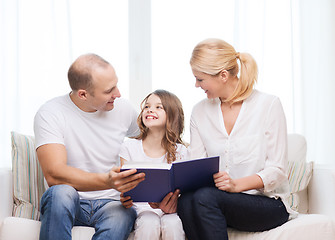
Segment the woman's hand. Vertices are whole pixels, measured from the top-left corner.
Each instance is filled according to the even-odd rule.
[[[133,201],[132,201],[130,196],[124,196],[122,192],[120,195],[120,200],[122,204],[125,208],[129,208],[133,206]]]
[[[215,185],[218,189],[229,192],[239,192],[237,188],[237,184],[236,184],[235,180],[232,179],[227,172],[221,171],[213,175]]]
[[[264,184],[260,176],[256,174],[237,179],[232,179],[227,172],[221,172],[221,171],[213,175],[214,181],[217,188],[224,191],[231,192],[241,192],[254,189],[260,189],[264,188]]]
[[[153,208],[159,208],[165,213],[173,213],[177,212],[177,206],[178,196],[180,191],[178,189],[173,193],[171,192],[166,195],[162,201],[162,202],[158,203],[154,203],[152,202],[148,204]]]

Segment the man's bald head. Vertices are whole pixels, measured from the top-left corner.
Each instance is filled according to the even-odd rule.
[[[105,60],[101,57],[95,54],[89,53],[91,54],[87,54],[79,56],[73,63],[70,67],[68,71],[68,79],[70,86],[73,91],[77,91],[80,89],[84,89],[88,91],[89,92],[93,92],[93,78],[92,74],[94,69],[111,67],[110,63]]]

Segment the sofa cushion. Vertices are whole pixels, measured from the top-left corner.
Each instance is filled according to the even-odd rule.
[[[272,229],[268,231],[260,232],[244,232],[233,229],[229,229],[228,232],[229,239],[238,240],[299,240],[313,240],[317,239],[328,240],[333,240],[335,235],[335,223],[332,218],[328,216],[316,214],[299,214],[297,218],[295,218],[276,228]]]
[[[303,213],[307,213],[308,209],[299,209],[299,195],[298,193],[306,189],[310,181],[312,175],[313,167],[313,162],[306,162],[307,143],[305,139],[302,135],[296,134],[288,134],[288,173],[290,189],[290,204],[292,209],[299,212]]]
[[[335,222],[330,217],[316,214],[304,215],[306,214],[301,214],[296,218],[291,220],[281,226],[271,230],[262,232],[244,232],[229,228],[228,231],[229,239],[236,240],[293,240],[313,240],[317,239],[328,240],[333,240],[335,235]],[[5,219],[1,227],[0,234],[0,239],[21,240],[21,239],[30,240],[35,240],[39,239],[40,222],[26,219],[10,217]],[[77,226],[72,229],[72,240],[86,240],[91,239],[95,231],[94,228],[88,227],[81,227]],[[127,240],[134,240],[133,231]],[[20,228],[20,232],[16,230]]]
[[[38,220],[40,215],[39,209],[40,205],[39,206],[40,199],[45,190],[43,181],[44,181],[43,174],[38,161],[35,149],[34,136],[23,135],[15,132],[11,132],[12,152],[12,161],[13,183],[13,191],[14,199],[13,216]]]
[[[40,231],[41,222],[28,219],[12,217],[7,217],[2,224],[0,234],[0,239],[7,240],[38,240]],[[95,233],[95,229],[91,227],[76,226],[72,228],[72,240],[90,240]],[[21,229],[18,232],[17,229]]]

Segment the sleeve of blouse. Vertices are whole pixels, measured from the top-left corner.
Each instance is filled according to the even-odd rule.
[[[194,159],[198,158],[207,157],[207,155],[205,147],[201,138],[199,130],[195,120],[195,118],[194,111],[191,116],[190,125],[190,145],[188,148],[188,155],[190,159]]]
[[[267,157],[265,163],[264,169],[257,174],[262,178],[264,185],[264,193],[269,192],[274,190],[279,187],[288,179],[286,174],[287,170],[288,161],[287,150],[287,131],[286,120],[282,105],[279,98],[275,98],[272,103],[267,116],[265,137],[267,142]]]

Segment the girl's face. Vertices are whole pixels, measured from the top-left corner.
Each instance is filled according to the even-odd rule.
[[[192,70],[194,75],[196,79],[195,87],[199,87],[203,89],[207,95],[207,98],[212,99],[212,98],[216,98],[221,96],[222,86],[222,82],[219,74],[215,76],[210,75],[196,70]]]
[[[166,113],[163,107],[161,100],[157,95],[153,94],[151,95],[150,95],[145,104],[144,107],[142,114],[142,119],[143,123],[146,127],[150,129],[155,128],[165,128],[166,122]]]

